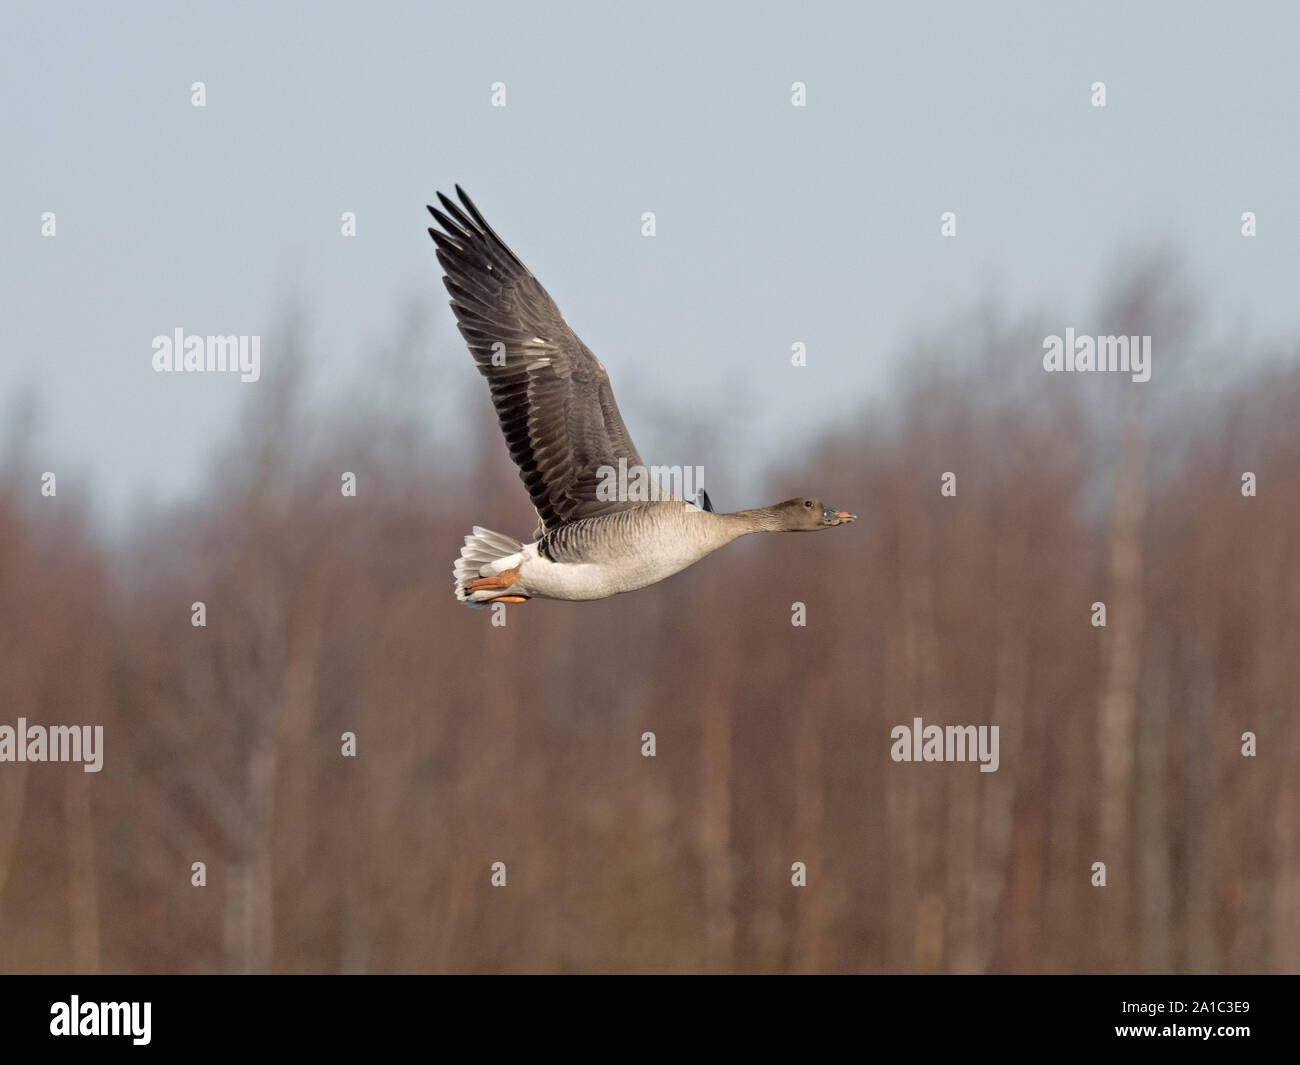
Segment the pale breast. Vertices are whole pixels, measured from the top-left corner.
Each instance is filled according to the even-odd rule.
[[[525,565],[520,575],[535,596],[571,600],[595,599],[642,588],[681,571],[733,538],[731,532],[712,520],[715,516],[674,503],[659,503],[582,521],[556,531],[538,544],[538,556]]]

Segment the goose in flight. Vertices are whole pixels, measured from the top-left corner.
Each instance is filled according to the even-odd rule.
[[[501,430],[539,517],[532,542],[525,543],[475,525],[453,567],[456,599],[474,606],[539,598],[578,601],[599,599],[648,586],[675,574],[746,533],[770,531],[817,531],[854,521],[856,516],[802,496],[767,507],[728,513],[714,513],[705,494],[702,507],[674,496],[651,500],[610,498],[609,491],[597,491],[616,469],[646,470],[619,413],[605,368],[574,333],[540,283],[490,227],[467,195],[456,185],[459,204],[438,192],[442,209],[427,207],[440,228],[429,228],[458,325],[479,370],[487,380]]]

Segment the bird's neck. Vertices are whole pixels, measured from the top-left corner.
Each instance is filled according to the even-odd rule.
[[[783,526],[777,513],[771,507],[763,507],[738,511],[719,515],[721,519],[725,520],[733,530],[736,537],[755,532],[782,531]]]

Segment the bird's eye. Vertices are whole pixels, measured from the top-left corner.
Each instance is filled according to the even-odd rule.
[[[805,507],[809,509],[813,508],[813,504],[811,500],[805,500],[804,503]]]

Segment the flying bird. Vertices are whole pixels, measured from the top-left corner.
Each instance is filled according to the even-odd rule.
[[[853,522],[856,516],[809,497],[796,497],[771,506],[728,513],[714,513],[705,494],[701,505],[678,497],[645,500],[607,491],[612,470],[646,470],[620,415],[605,368],[573,331],[540,283],[491,228],[458,184],[459,205],[439,191],[441,208],[427,207],[440,228],[429,228],[458,325],[479,370],[487,380],[502,433],[539,518],[529,544],[475,525],[453,568],[456,599],[474,606],[539,598],[576,601],[595,600],[645,587],[679,572],[741,536],[752,532],[817,531]]]

